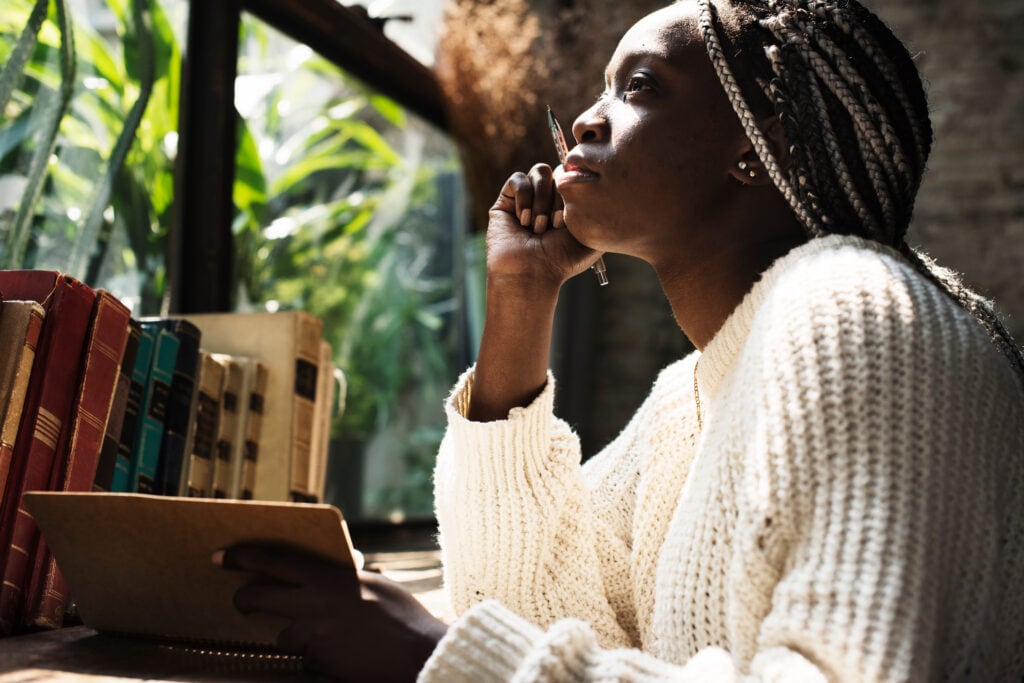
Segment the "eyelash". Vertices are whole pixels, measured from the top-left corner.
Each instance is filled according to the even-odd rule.
[[[653,85],[649,76],[645,74],[638,73],[630,76],[626,83],[626,86],[622,92],[621,98],[624,102],[629,95],[640,91],[652,89]],[[596,96],[596,101],[600,101],[611,95],[610,91],[607,89]]]

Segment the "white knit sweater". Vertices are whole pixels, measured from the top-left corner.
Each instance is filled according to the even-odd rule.
[[[459,617],[424,668],[420,681],[784,681],[1021,680],[1024,668],[1024,399],[1010,368],[976,321],[887,248],[848,236],[815,239],[775,262],[704,349],[664,369],[645,403],[616,440],[582,467],[577,437],[552,414],[554,379],[530,406],[513,409],[505,421],[476,424],[465,419],[473,384],[472,371],[463,376],[447,404],[449,425],[434,475],[447,588]],[[697,363],[704,428],[697,430],[693,364]]]

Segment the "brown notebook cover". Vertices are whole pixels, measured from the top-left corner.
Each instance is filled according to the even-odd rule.
[[[243,615],[233,607],[233,593],[250,577],[244,573],[224,570],[210,563],[213,552],[242,541],[286,542],[349,565],[353,562],[351,544],[340,511],[334,506],[152,496],[142,494],[26,492],[24,500],[46,538],[66,578],[85,624],[100,631],[169,640],[249,648],[272,648],[278,634],[288,621],[263,614]]]

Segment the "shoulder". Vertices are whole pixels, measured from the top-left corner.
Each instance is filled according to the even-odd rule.
[[[764,275],[762,302],[754,316],[751,333],[764,336],[764,341],[821,353],[854,353],[888,349],[895,353],[991,354],[995,351],[981,325],[946,293],[920,273],[897,252],[879,244],[853,237],[838,236],[815,240],[784,257]]]

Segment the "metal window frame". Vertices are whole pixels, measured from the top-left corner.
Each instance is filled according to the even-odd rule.
[[[236,150],[235,79],[237,75],[238,39],[242,11],[249,12],[281,32],[306,45],[342,69],[447,132],[441,89],[433,72],[385,37],[379,26],[365,16],[332,0],[191,0],[189,10],[188,33],[182,69],[182,102],[180,110],[178,156],[175,172],[175,201],[168,257],[168,313],[222,312],[232,310],[234,251],[231,227],[235,210],[232,198]]]

